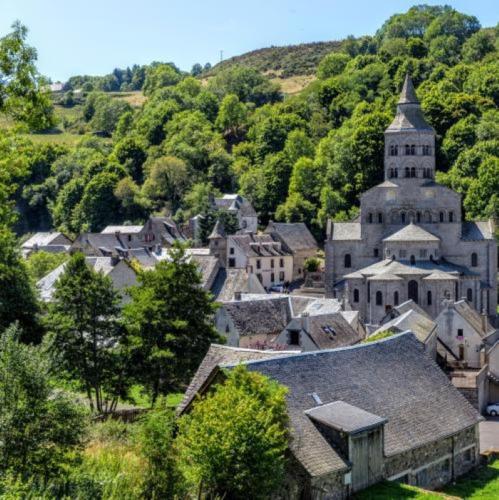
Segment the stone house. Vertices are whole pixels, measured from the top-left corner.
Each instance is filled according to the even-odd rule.
[[[270,221],[264,233],[270,234],[276,239],[282,242],[283,246],[293,255],[293,280],[304,278],[304,264],[306,259],[317,256],[318,244],[314,237],[304,223],[283,223]]]
[[[223,266],[229,269],[245,269],[248,274],[254,274],[263,286],[267,289],[275,285],[292,282],[293,276],[293,254],[284,248],[282,243],[269,234],[263,234],[245,233],[226,236],[222,222],[218,221],[209,237],[209,247],[212,254],[219,258]]]
[[[438,326],[439,349],[443,357],[451,364],[457,364],[464,367],[477,369],[482,368],[486,361],[485,357],[487,348],[491,347],[498,339],[499,333],[490,323],[486,315],[478,313],[466,300],[460,300],[456,302],[450,300],[445,302],[443,309],[435,320]]]
[[[87,256],[100,257],[107,257],[125,255],[128,248],[127,238],[123,238],[119,233],[81,233],[72,244],[69,250],[70,253],[80,252]]]
[[[408,301],[396,307],[382,320],[381,326],[372,333],[373,336],[387,331],[391,331],[395,333],[402,333],[408,331],[412,332],[420,342],[424,345],[426,352],[435,360],[437,355],[438,324],[434,321],[412,301]]]
[[[340,303],[333,299],[318,299],[289,295],[244,295],[238,294],[233,301],[223,302],[215,317],[215,325],[220,334],[226,337],[228,345],[238,347],[268,349],[294,349],[302,351],[308,351],[352,345],[361,341],[366,336],[363,327],[358,318],[358,313],[353,311],[343,311]]]
[[[281,498],[342,499],[383,479],[394,480],[427,488],[437,488],[467,472],[479,463],[478,413],[452,385],[446,376],[425,352],[421,343],[409,332],[376,342],[337,349],[295,354],[263,351],[268,357],[256,358],[231,356],[227,358],[218,350],[216,358],[203,362],[190,385],[178,410],[181,414],[189,411],[197,394],[203,395],[213,383],[223,381],[223,370],[243,363],[251,371],[256,371],[288,387],[287,402],[291,435],[287,476],[282,488]]]
[[[101,272],[104,276],[108,276],[111,280],[115,289],[121,294],[123,303],[129,302],[129,297],[126,292],[128,288],[137,284],[137,277],[136,273],[126,260],[112,257],[86,257],[86,263],[97,272]],[[55,284],[64,271],[66,263],[63,263],[54,270],[37,282],[36,286],[39,291],[41,299],[45,302],[51,302],[55,288]]]
[[[407,76],[398,102],[396,116],[385,132],[384,181],[361,195],[360,214],[355,221],[344,223],[328,223],[326,249],[326,289],[328,296],[345,294],[354,308],[359,310],[365,322],[378,324],[389,309],[409,299],[419,304],[433,319],[443,310],[443,301],[449,299],[458,300],[464,297],[478,310],[485,310],[491,319],[495,320],[497,301],[497,244],[494,237],[494,221],[464,222],[462,216],[461,195],[446,187],[435,182],[435,132],[424,119],[411,79]]]
[[[70,239],[61,232],[37,232],[24,242],[21,246],[22,256],[27,257],[33,252],[42,251],[53,253],[63,253],[68,251],[72,243]]]

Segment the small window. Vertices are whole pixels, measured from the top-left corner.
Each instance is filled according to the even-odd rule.
[[[128,235],[128,241],[131,242],[132,240],[132,235]]]
[[[428,156],[431,154],[430,151],[430,146],[428,145],[423,145],[423,155]]]
[[[390,148],[390,156],[397,156],[398,154],[398,146],[396,145],[391,145]]]
[[[473,298],[473,292],[471,288],[468,288],[467,291],[467,298],[468,302],[472,302]]]
[[[383,215],[382,213],[378,213],[378,223],[382,223],[383,221]]]
[[[418,223],[422,222],[421,221],[421,213],[418,211],[416,215],[417,224]]]
[[[257,269],[261,269],[261,260],[259,259],[257,259],[256,263],[256,267]]]
[[[462,339],[464,336],[464,330],[462,329],[457,329],[457,337],[458,339]]]
[[[283,268],[284,266],[284,259],[282,258],[280,258],[280,267]]]
[[[474,447],[470,447],[472,448],[469,448],[463,452],[463,459],[466,463],[470,463],[474,461]]]
[[[415,155],[416,153],[416,147],[415,145],[411,145],[410,149],[410,153],[411,155]]]
[[[376,294],[376,305],[380,306],[381,305],[383,304],[382,292],[381,291],[377,291]]]
[[[439,215],[439,219],[440,223],[443,223],[444,221],[444,212],[440,212]]]
[[[379,250],[378,248],[374,248],[374,257],[377,258],[379,257]]]
[[[413,178],[417,177],[416,176],[416,171],[415,167],[411,167],[410,173],[410,177]]]
[[[405,153],[406,155],[410,155],[410,151],[411,151],[410,145],[407,145],[406,143],[405,148]]]
[[[454,213],[452,212],[453,211],[449,212],[449,222],[453,222],[454,217]]]
[[[433,292],[429,291],[427,293],[427,305],[430,306],[432,305],[432,293]]]
[[[410,258],[410,263],[411,265],[415,265],[416,261],[416,259],[414,255],[411,255]]]
[[[356,287],[353,292],[353,301],[354,303],[358,303],[359,301],[359,291]]]
[[[291,330],[293,331],[289,331],[289,345],[293,345],[298,346],[300,345],[300,332],[296,330]]]
[[[351,255],[349,254],[345,254],[344,259],[344,267],[347,268],[351,268]]]
[[[399,305],[399,293],[400,292],[396,291],[394,293],[394,304],[395,306]]]
[[[234,255],[235,250],[234,247],[230,247],[229,251],[230,255]]]
[[[228,264],[230,268],[234,268],[236,264],[235,263],[235,258],[229,258],[228,260]]]
[[[368,223],[371,223],[369,224],[373,223],[373,215],[374,214],[370,213],[368,215]]]
[[[368,282],[367,285],[367,302],[370,303],[370,282]]]
[[[478,257],[477,253],[473,252],[471,255],[471,266],[473,267],[477,267],[478,265]]]
[[[405,177],[408,178],[410,177],[410,171],[409,167],[406,167],[405,170]]]
[[[272,283],[275,283],[275,275],[272,271],[271,275],[271,279],[270,277]]]
[[[272,270],[274,267],[274,259],[271,259],[270,262]]]
[[[402,224],[405,224],[406,220],[406,216],[405,212],[402,212],[401,215],[401,220]]]
[[[280,282],[284,282],[285,277],[285,273],[282,271],[280,271],[279,274],[279,278]]]

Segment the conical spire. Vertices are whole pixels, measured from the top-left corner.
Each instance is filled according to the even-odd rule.
[[[420,104],[416,94],[412,80],[408,72],[406,74],[405,79],[399,99],[398,104]]]
[[[223,223],[218,219],[208,239],[223,238],[225,237],[225,229]]]

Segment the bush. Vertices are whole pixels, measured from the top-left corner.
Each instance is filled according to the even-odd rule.
[[[320,266],[320,261],[319,259],[314,257],[310,257],[305,260],[304,267],[305,271],[312,273],[318,271]]]

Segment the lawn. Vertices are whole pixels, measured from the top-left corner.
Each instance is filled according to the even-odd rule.
[[[475,500],[484,500],[499,499],[499,459],[496,459],[493,463],[479,468],[475,471],[468,474],[457,480],[455,484],[448,485],[438,492],[429,491],[399,483],[393,482],[382,482],[357,494],[355,498],[359,500],[388,500],[403,499],[426,500],[458,499]]]

